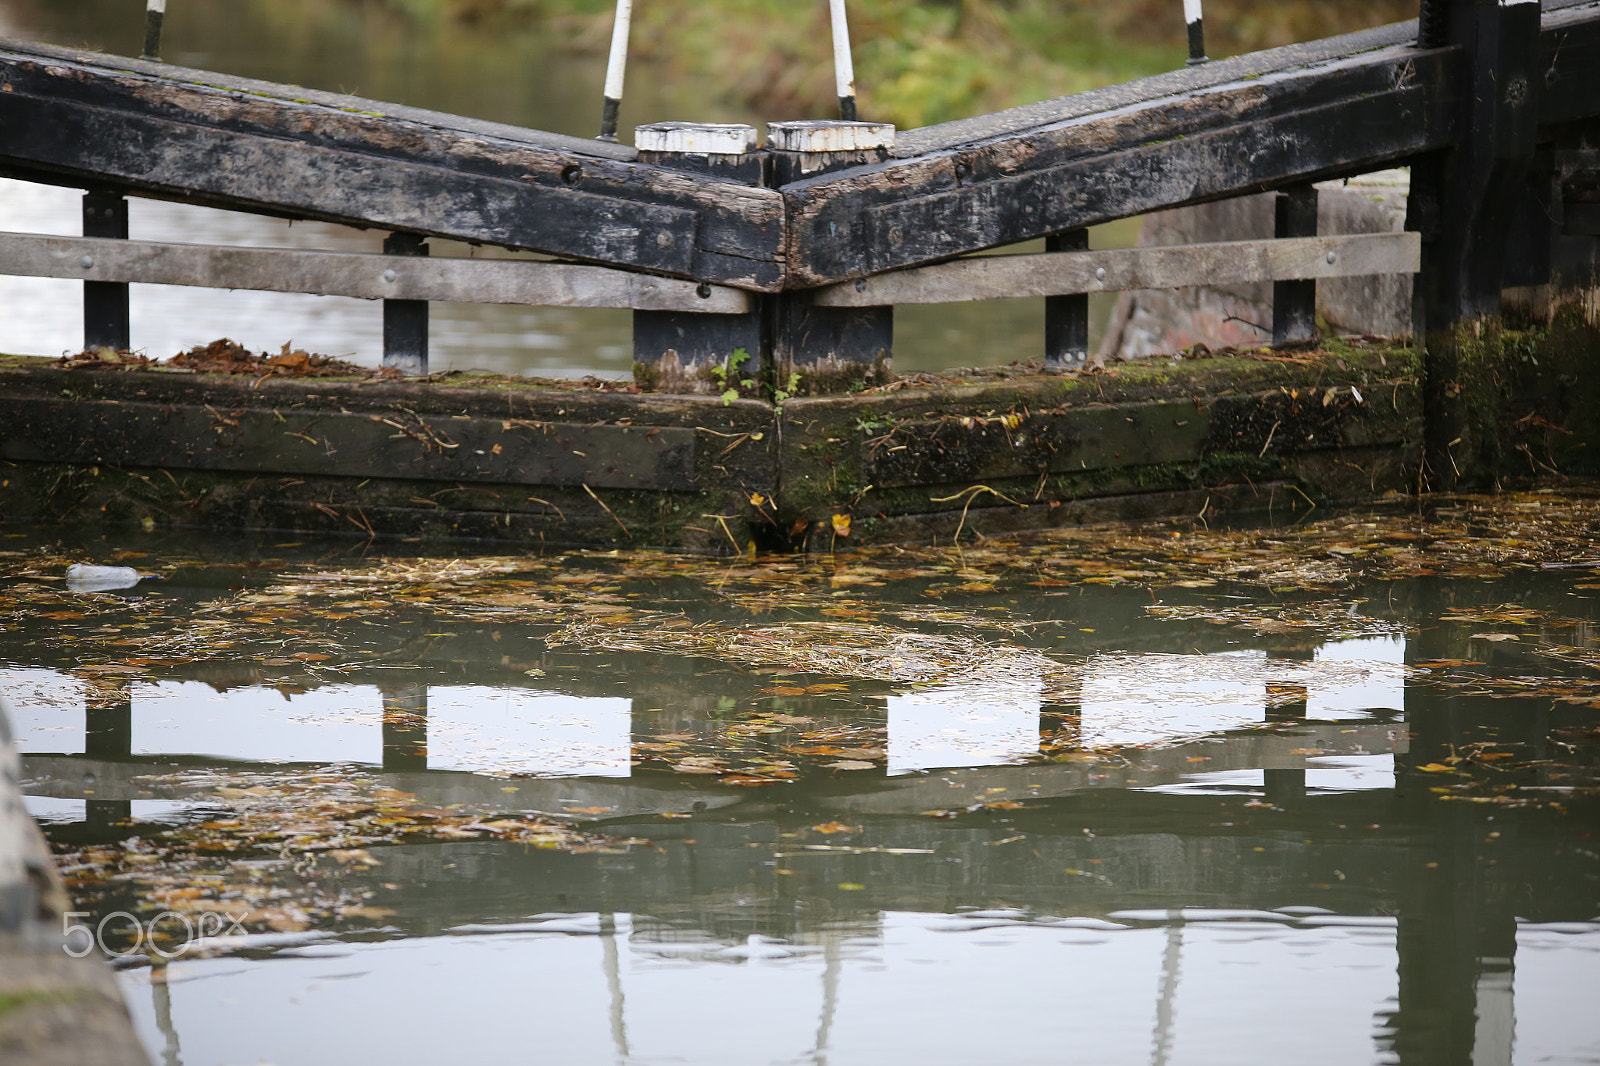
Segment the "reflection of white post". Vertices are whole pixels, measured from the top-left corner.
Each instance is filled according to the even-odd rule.
[[[1476,982],[1476,1018],[1471,1066],[1511,1066],[1515,1032],[1512,959],[1485,958],[1480,961],[1483,969]]]
[[[166,979],[167,975],[164,969],[150,971],[154,1014],[156,1023],[165,1040],[165,1045],[162,1050],[162,1066],[182,1066],[181,1048],[178,1035],[172,1021],[172,1009],[169,983]],[[156,979],[158,973],[161,979]]]
[[[609,912],[599,915],[599,927],[602,950],[602,963],[610,999],[610,1026],[613,1043],[618,1062],[624,1062],[630,1057],[625,1020],[625,1002],[620,976],[619,951],[616,941],[616,931],[615,913]]]
[[[827,930],[825,948],[825,965],[822,977],[823,987],[823,996],[813,1059],[815,1066],[826,1066],[829,1041],[837,1005],[840,961],[840,952],[837,932]]]
[[[1156,1008],[1156,1028],[1153,1038],[1151,1057],[1152,1066],[1165,1066],[1170,1054],[1173,1034],[1174,1002],[1181,972],[1181,953],[1183,934],[1182,910],[1169,910],[1166,948],[1163,956],[1162,981]]]

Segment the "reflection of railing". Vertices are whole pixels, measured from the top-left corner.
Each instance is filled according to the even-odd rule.
[[[932,770],[966,788],[1009,787],[1042,797],[1097,787],[1155,787],[1175,784],[1193,773],[1265,770],[1270,791],[1277,795],[1296,774],[1300,796],[1313,758],[1392,753],[1406,748],[1403,729],[1370,718],[1403,712],[1403,641],[1373,638],[1325,645],[1310,662],[1255,654],[1094,656],[1071,679],[1047,681],[1037,668],[924,686],[884,697],[865,697],[851,717],[883,715],[885,775],[865,775],[874,784],[848,804],[887,812],[936,806],[938,785],[922,772]],[[78,776],[95,772],[106,779],[92,789],[97,801],[134,799],[143,759],[177,757],[240,764],[353,763],[400,774],[447,770],[449,779],[487,774],[533,775],[546,780],[629,779],[637,744],[664,730],[656,712],[661,696],[583,696],[514,685],[333,683],[290,697],[296,713],[287,719],[259,699],[262,688],[236,687],[221,697],[197,681],[164,686],[102,677],[86,705],[77,680],[56,672],[24,671],[6,677],[24,748],[37,765],[62,781],[56,795],[76,797]],[[1099,751],[1120,768],[1110,775],[1091,763],[1041,764],[1042,757]],[[82,706],[82,746],[58,727]],[[1295,723],[1291,731],[1252,730],[1263,722]],[[73,752],[82,752],[83,766],[72,771]],[[1221,746],[1210,741],[1244,728]]]

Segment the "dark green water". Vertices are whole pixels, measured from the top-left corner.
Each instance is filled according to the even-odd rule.
[[[124,988],[150,1048],[162,1062],[961,1063],[1588,1063],[1600,1060],[1593,992],[1600,980],[1600,680],[1593,656],[1597,554],[1593,505],[1574,500],[1557,527],[1521,525],[1526,512],[1569,502],[1535,497],[1447,510],[1428,524],[1391,512],[1232,535],[1176,525],[971,550],[713,562],[639,553],[397,559],[394,546],[239,539],[211,546],[149,536],[61,541],[61,532],[13,530],[0,542],[0,699],[25,754],[30,804],[47,824],[89,926],[109,920]],[[310,835],[214,853],[183,851],[205,822],[318,776],[393,789],[460,826],[338,852]],[[248,935],[214,937],[163,966],[125,932],[188,897],[192,914],[249,898]],[[73,593],[61,578],[71,561],[134,566],[159,576],[117,592]],[[556,814],[593,837],[552,847],[496,836],[516,812]]]

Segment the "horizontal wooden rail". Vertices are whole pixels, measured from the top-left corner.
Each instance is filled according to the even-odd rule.
[[[611,308],[741,315],[751,309],[751,295],[737,289],[577,264],[503,259],[433,258],[261,248],[212,246],[91,238],[67,238],[0,232],[0,274],[106,282],[124,282],[349,296],[355,298]]]
[[[936,303],[1224,284],[1412,273],[1420,270],[1421,240],[1417,232],[1237,241],[1177,246],[1018,255],[981,256],[889,273],[819,289],[814,301],[822,306],[855,307]]]

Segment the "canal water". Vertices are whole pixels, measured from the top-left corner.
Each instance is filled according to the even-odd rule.
[[[1232,530],[1187,521],[948,549],[712,560],[645,552],[420,555],[405,544],[84,533],[0,526],[0,705],[23,752],[27,801],[50,835],[79,912],[68,947],[112,953],[140,1032],[157,1063],[517,1062],[596,1063],[1592,1063],[1600,1061],[1600,647],[1600,498],[1583,491],[1445,499]]]

